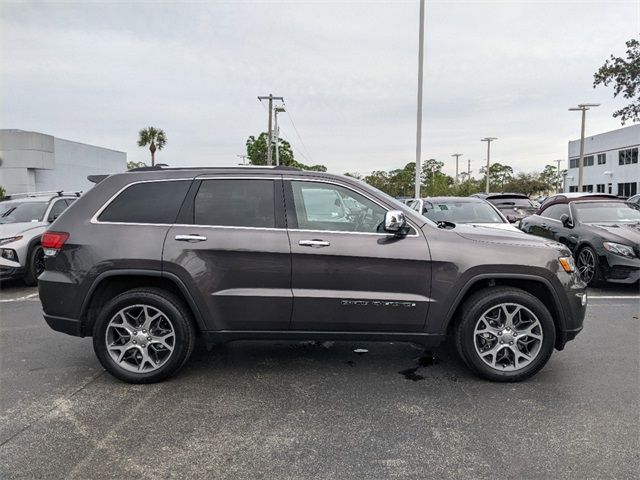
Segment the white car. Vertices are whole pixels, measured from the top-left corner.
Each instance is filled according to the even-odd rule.
[[[491,203],[481,199],[473,197],[425,197],[427,198],[416,199],[411,202],[409,206],[434,222],[446,222],[466,224],[519,232],[521,231],[513,224]]]
[[[7,200],[0,201],[0,280],[15,278],[23,278],[26,284],[32,286],[37,284],[37,278],[44,269],[44,253],[40,243],[40,238],[49,225],[74,201],[80,196],[80,192],[65,193],[61,192],[41,192],[10,195]]]

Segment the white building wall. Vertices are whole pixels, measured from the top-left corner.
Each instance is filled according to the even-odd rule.
[[[126,153],[71,141],[55,138],[54,142],[55,148],[55,169],[49,170],[36,170],[35,177],[36,191],[63,190],[67,191],[88,190],[93,184],[87,180],[87,175],[119,173],[127,170]]]
[[[8,194],[22,192],[62,190],[69,191],[85,191],[94,185],[85,178],[90,175],[122,172],[126,170],[126,153],[104,148],[56,138],[42,133],[17,130],[0,130],[0,184]]]
[[[618,184],[635,183],[636,192],[640,192],[640,163],[619,165],[619,151],[629,149],[640,149],[640,124],[636,124],[615,130],[585,138],[584,157],[594,156],[594,165],[583,167],[583,186],[592,186],[593,192],[597,192],[597,185],[605,185],[605,193],[618,194]],[[570,168],[571,159],[579,159],[580,139],[568,142],[567,180],[564,186],[564,191],[569,192],[571,186],[578,187],[578,167]],[[598,165],[598,154],[606,154],[606,163]]]

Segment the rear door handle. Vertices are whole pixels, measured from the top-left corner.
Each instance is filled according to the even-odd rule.
[[[206,241],[207,237],[201,235],[193,234],[180,234],[182,235],[177,235],[175,236],[175,240],[179,241],[196,242]]]
[[[330,246],[330,242],[325,241],[317,239],[313,239],[311,240],[301,240],[298,242],[300,246],[306,246],[318,248],[329,246]]]

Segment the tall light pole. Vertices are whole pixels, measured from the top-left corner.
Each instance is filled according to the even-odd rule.
[[[560,171],[560,163],[564,160],[560,159],[555,160],[555,161],[557,164],[556,184],[556,193],[560,193],[559,189],[560,177],[561,176]]]
[[[582,113],[580,148],[579,165],[578,182],[578,192],[582,192],[583,186],[584,146],[585,129],[585,125],[586,111],[593,107],[597,107],[601,104],[586,103],[584,104],[580,104],[576,107],[569,108],[569,111],[581,111]]]
[[[467,178],[467,193],[469,196],[470,192],[470,173],[471,175],[470,159],[468,159]]]
[[[459,163],[459,157],[463,155],[462,154],[456,153],[457,154],[452,154],[451,156],[456,158],[455,179],[455,184],[458,184],[459,171],[458,167]]]
[[[482,141],[486,141],[487,143],[487,155],[486,176],[486,191],[485,193],[489,194],[490,185],[489,181],[490,165],[490,145],[492,141],[497,140],[497,137],[486,137],[480,140]]]
[[[275,138],[275,149],[276,161],[275,165],[278,166],[280,165],[279,156],[279,133],[278,118],[278,114],[286,111],[283,106],[279,106],[274,109],[274,116],[275,124],[274,128]]]
[[[415,198],[420,199],[421,169],[421,151],[422,129],[423,74],[424,26],[424,0],[420,0],[419,19],[419,37],[418,60],[418,82],[417,105],[417,120],[416,143],[415,185]]]

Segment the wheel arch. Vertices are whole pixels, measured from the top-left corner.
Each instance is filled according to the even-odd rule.
[[[170,273],[153,270],[126,269],[103,272],[93,282],[86,295],[81,308],[81,314],[83,335],[91,336],[94,323],[99,313],[100,307],[112,298],[131,289],[141,287],[154,287],[163,289],[174,295],[183,301],[192,314],[197,330],[201,332],[206,330],[202,314],[192,296],[182,281],[176,276]]]
[[[557,341],[562,338],[560,333],[565,327],[565,314],[560,299],[550,281],[546,278],[534,275],[520,274],[494,274],[481,274],[469,279],[459,291],[446,316],[444,329],[447,335],[451,335],[456,324],[465,301],[472,295],[478,291],[497,286],[508,286],[521,289],[539,299],[548,308],[554,322],[556,333],[556,348],[561,349],[564,345]],[[552,302],[546,301],[550,295]]]

